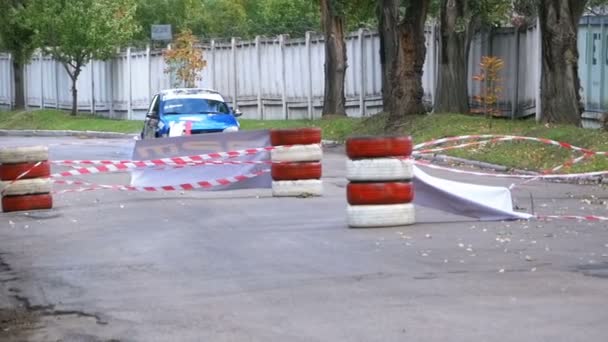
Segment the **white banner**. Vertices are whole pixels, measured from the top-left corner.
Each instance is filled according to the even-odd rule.
[[[264,130],[224,133],[211,133],[177,137],[140,140],[136,142],[132,160],[145,160],[198,155],[219,152],[224,152],[266,147],[270,145],[269,130]],[[259,172],[271,169],[269,164],[222,164],[220,165],[198,165],[179,168],[168,166],[135,170],[131,174],[131,185],[141,187],[155,187],[173,185],[197,183],[203,181],[213,182],[219,179],[225,179]],[[228,184],[213,186],[208,190],[219,190],[253,188],[271,188],[271,178],[270,173],[265,173],[256,177]],[[230,161],[270,161],[269,152],[264,151],[255,154],[226,159]],[[213,159],[219,161],[225,159]]]

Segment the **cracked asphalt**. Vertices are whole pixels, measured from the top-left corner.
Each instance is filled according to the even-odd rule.
[[[324,162],[325,197],[319,198],[272,198],[268,189],[221,192],[150,193],[101,191],[55,195],[55,209],[48,211],[0,214],[0,341],[318,341],[606,341],[608,324],[608,224],[600,222],[552,221],[480,222],[417,207],[418,224],[412,226],[376,229],[347,229],[345,211],[344,154],[340,147],[326,148]],[[533,182],[517,186],[513,192],[517,207],[530,211],[533,204],[539,214],[576,214],[608,216],[608,189],[604,186]],[[80,139],[76,137],[0,137],[0,146],[49,144],[52,159],[130,159],[132,139]],[[428,171],[434,175],[481,184],[508,186],[514,181]],[[125,173],[84,178],[98,183],[123,184],[129,180]]]

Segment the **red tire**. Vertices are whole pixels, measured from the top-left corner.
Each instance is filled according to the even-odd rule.
[[[294,162],[292,163],[273,163],[271,169],[271,175],[273,180],[278,181],[299,180],[320,179],[322,175],[322,166],[320,162]]]
[[[413,184],[409,182],[390,182],[368,183],[352,183],[352,182],[347,185],[347,200],[350,205],[374,205],[401,204],[413,202],[414,194]]]
[[[51,194],[38,194],[36,195],[12,196],[6,196],[2,198],[2,208],[3,212],[25,211],[32,210],[47,209],[51,209],[53,203]]]
[[[321,128],[311,127],[309,128],[285,129],[272,129],[270,133],[271,146],[290,145],[302,145],[317,144],[321,143]]]
[[[371,158],[398,156],[406,157],[411,155],[413,146],[411,137],[405,137],[402,136],[398,137],[355,137],[347,139],[346,144],[346,153],[348,157],[352,159]]]
[[[13,164],[0,164],[0,180],[4,181],[8,181],[17,179],[20,175],[29,170],[27,174],[19,179],[44,178],[50,176],[50,165],[47,161],[43,161],[38,166],[34,166],[38,163],[34,162],[21,163]]]

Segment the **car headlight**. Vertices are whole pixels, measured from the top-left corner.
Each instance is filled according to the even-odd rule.
[[[226,128],[222,131],[225,132],[235,132],[239,131],[239,127],[237,126],[230,126]]]

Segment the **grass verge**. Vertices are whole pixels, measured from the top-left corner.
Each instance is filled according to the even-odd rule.
[[[63,130],[86,131],[102,131],[107,132],[130,133],[138,132],[142,126],[142,122],[136,121],[116,120],[80,113],[76,116],[71,116],[67,111],[47,110],[35,110],[33,111],[8,111],[4,112],[0,111],[0,129],[19,130]]]
[[[531,120],[509,120],[457,114],[418,115],[398,130],[399,133],[412,135],[416,143],[451,136],[482,134],[505,134],[547,138],[598,151],[608,151],[608,131],[590,130],[564,125],[540,125]],[[503,165],[515,168],[531,170],[544,170],[562,164],[573,156],[570,150],[532,142],[503,142],[470,148],[450,151],[444,154]],[[138,133],[142,126],[142,122],[138,121],[112,120],[83,114],[74,117],[65,112],[52,110],[39,110],[27,112],[0,112],[0,129],[31,129],[101,131],[128,133]],[[240,120],[243,130],[278,128],[311,127],[322,127],[324,139],[343,141],[350,135],[379,135],[384,133],[385,114],[361,119],[338,117],[316,120]],[[596,156],[563,171],[570,172],[600,171],[608,170],[608,157]]]

